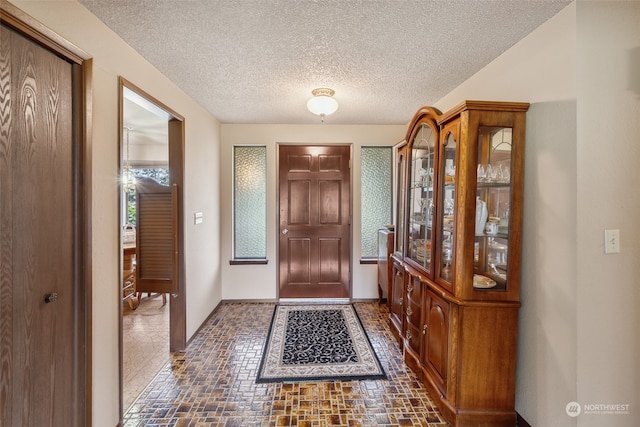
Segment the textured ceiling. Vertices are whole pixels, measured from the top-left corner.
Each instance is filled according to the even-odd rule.
[[[325,119],[327,124],[406,124],[420,106],[434,103],[569,4],[570,0],[430,0],[127,0],[78,0],[165,75],[223,123],[316,124],[321,120],[306,110],[306,103],[315,87],[334,88],[339,110]]]

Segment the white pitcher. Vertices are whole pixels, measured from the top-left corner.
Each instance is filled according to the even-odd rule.
[[[488,216],[488,210],[485,202],[478,197],[476,197],[476,208],[475,231],[475,235],[481,235],[484,233],[484,229]]]

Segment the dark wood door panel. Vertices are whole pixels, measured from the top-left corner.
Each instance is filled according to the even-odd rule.
[[[299,285],[311,283],[311,251],[310,239],[306,238],[289,238],[287,241],[287,251],[289,258],[287,261],[288,269],[288,283]]]
[[[14,426],[76,425],[78,404],[73,400],[78,396],[76,347],[78,343],[74,340],[76,299],[76,259],[74,255],[75,224],[74,159],[73,65],[55,54],[3,25],[0,29],[0,88],[2,92],[0,111],[0,218],[1,261],[0,276],[0,414],[0,425]]]
[[[342,273],[342,265],[341,261],[342,257],[341,249],[344,245],[342,243],[340,238],[319,238],[319,258],[317,263],[319,272],[318,275],[318,284],[334,284],[338,285],[342,283],[343,276]]]
[[[350,294],[350,174],[349,165],[350,149],[346,146],[280,146],[279,203],[280,219],[279,268],[280,298],[348,298]]]
[[[291,173],[296,172],[311,172],[312,155],[304,153],[292,153],[286,155],[287,160],[286,167],[286,171]]]
[[[447,374],[447,366],[449,355],[449,347],[448,343],[449,335],[449,329],[450,307],[449,303],[430,290],[427,290],[424,300],[425,302],[424,306],[426,311],[424,322],[425,322],[424,331],[426,335],[423,342],[422,363],[432,374],[431,377],[442,393],[444,393],[446,388]]]
[[[404,305],[405,273],[404,269],[402,265],[394,261],[392,268],[392,291],[390,296],[391,300],[390,311],[390,317],[396,329],[398,336],[403,335],[404,333],[404,320],[403,309]]]
[[[290,227],[294,225],[310,225],[311,213],[311,182],[308,180],[290,180],[288,187],[289,191],[288,210],[288,226]]]
[[[440,376],[444,377],[446,373],[446,359],[447,337],[446,318],[441,306],[436,304],[430,307],[429,312],[429,317],[428,321],[430,326],[429,337],[427,342],[429,362]]]
[[[340,180],[319,180],[318,183],[318,223],[322,225],[340,225],[344,208],[342,204],[343,201],[341,195],[342,184]]]
[[[341,155],[331,154],[318,154],[319,168],[318,166],[319,172],[343,172],[343,160]]]

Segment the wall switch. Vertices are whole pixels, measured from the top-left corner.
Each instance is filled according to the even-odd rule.
[[[201,224],[203,221],[203,213],[201,212],[197,212],[195,213],[194,214],[194,224]]]
[[[608,254],[616,253],[620,253],[620,235],[618,229],[608,229],[604,231],[605,241],[605,253]]]

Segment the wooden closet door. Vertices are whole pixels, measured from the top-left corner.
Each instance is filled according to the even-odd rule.
[[[71,64],[53,53],[19,34],[3,24],[0,28],[0,232],[0,426],[67,426],[82,425],[78,419],[79,379],[83,375],[78,366],[75,315],[76,296],[75,290],[77,260],[74,254],[76,207],[74,179],[73,81]]]

